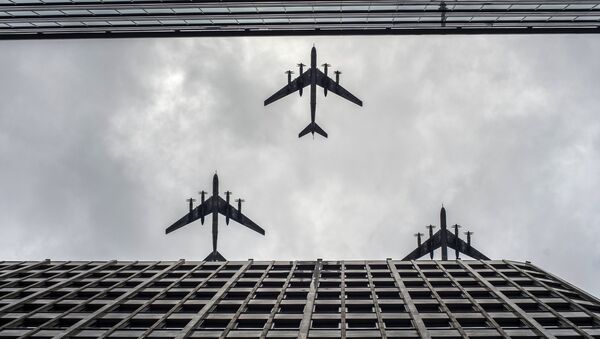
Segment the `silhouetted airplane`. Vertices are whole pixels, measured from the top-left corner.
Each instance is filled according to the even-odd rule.
[[[489,258],[471,246],[471,236],[474,232],[464,232],[467,236],[467,242],[465,243],[459,236],[458,230],[461,226],[457,224],[453,225],[454,229],[454,234],[447,229],[446,218],[446,212],[443,205],[440,212],[440,229],[434,234],[432,229],[436,227],[432,225],[427,226],[429,233],[429,239],[422,243],[421,239],[422,233],[414,234],[417,238],[418,246],[417,248],[401,260],[416,260],[429,253],[432,260],[433,258],[435,249],[441,248],[441,254],[442,260],[447,260],[447,248],[449,247],[455,249],[456,259],[459,259],[459,253],[463,253],[474,259],[483,260],[489,260]]]
[[[194,208],[192,203],[196,200],[192,198],[186,200],[189,202],[189,213],[184,216],[166,229],[165,233],[167,234],[176,230],[196,220],[200,219],[202,224],[204,223],[204,217],[212,212],[212,227],[213,249],[212,253],[203,260],[208,261],[227,261],[217,250],[218,224],[218,214],[220,213],[226,217],[226,224],[229,224],[229,220],[232,219],[258,233],[265,235],[265,231],[242,213],[242,199],[237,199],[238,205],[237,210],[229,204],[231,192],[225,192],[226,198],[225,200],[219,196],[218,188],[219,184],[216,172],[213,178],[213,195],[206,200],[204,195],[208,192],[203,191],[199,192],[201,196],[201,204]]]
[[[299,76],[292,81],[291,76],[293,73],[290,69],[286,72],[288,76],[288,84],[263,102],[265,106],[294,92],[298,91],[300,96],[302,96],[303,88],[310,85],[311,123],[299,133],[299,138],[311,132],[314,136],[315,132],[327,138],[328,134],[315,123],[316,103],[316,85],[321,86],[324,90],[324,95],[327,96],[328,90],[362,107],[362,101],[357,98],[339,84],[340,71],[335,71],[336,77],[335,81],[327,76],[329,64],[323,64],[324,69],[324,73],[319,70],[317,66],[317,56],[316,49],[313,45],[311,52],[311,65],[309,69],[304,72],[303,70],[304,64],[298,64],[299,70]]]

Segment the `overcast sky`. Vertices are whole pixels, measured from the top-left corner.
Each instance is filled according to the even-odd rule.
[[[244,212],[267,231],[265,238],[233,222],[220,228],[219,250],[227,259],[369,259],[402,258],[417,245],[413,235],[429,224],[439,225],[440,204],[447,207],[449,225],[457,223],[474,232],[473,245],[493,259],[527,260],[600,296],[600,177],[599,46],[596,36],[555,36],[489,36],[167,39],[0,42],[0,257],[4,260],[132,260],[203,259],[211,250],[210,226],[197,222],[166,236],[163,230],[187,211],[186,199],[202,189],[210,191],[213,172],[219,172],[221,188],[245,199]],[[343,71],[341,83],[365,102],[361,108],[331,94],[326,98],[319,91],[316,122],[329,134],[329,139],[296,136],[310,121],[309,96],[292,95],[264,108],[263,101],[286,82],[285,72],[299,62],[309,63],[312,44],[316,44],[320,63],[326,62]]]

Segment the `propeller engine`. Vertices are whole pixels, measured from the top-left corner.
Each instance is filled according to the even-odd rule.
[[[241,215],[242,211],[242,202],[246,201],[245,200],[240,198],[235,200],[238,204],[238,211]]]
[[[192,218],[193,207],[193,203],[197,200],[193,198],[190,198],[185,200],[189,202],[189,211],[188,218],[190,222]]]
[[[189,202],[189,212],[191,213],[193,210],[193,203],[197,200],[193,198],[190,198],[185,200]]]
[[[461,226],[457,224],[453,225],[455,232],[454,231],[455,237],[455,254],[457,261],[459,258],[459,233],[458,229],[462,227],[462,226]]]
[[[230,214],[230,207],[229,203],[230,201],[230,195],[233,193],[229,191],[226,191],[225,193],[226,197],[227,209],[226,219],[226,223],[227,225],[229,224]]]
[[[429,225],[430,226],[425,227],[429,229],[429,238],[431,239],[433,236],[433,229],[437,226]],[[431,246],[432,242],[431,241],[429,245],[430,253],[430,258],[433,259],[433,253],[434,255],[433,246]]]
[[[340,84],[339,83],[340,74],[342,74],[342,72],[338,70],[337,70],[334,72],[336,76],[336,84]]]
[[[288,84],[288,86],[291,82],[291,77],[293,73],[294,75],[294,72],[290,70],[289,70],[285,72],[287,74]]]
[[[303,67],[307,65],[300,63],[296,65],[299,67],[299,77],[301,77],[303,73]],[[303,87],[304,87],[302,83],[297,84],[299,85],[299,95],[302,96],[303,92]],[[300,80],[299,81],[300,83]]]
[[[324,68],[324,73],[327,78],[328,72],[328,67],[332,66],[331,65],[327,63],[325,63],[322,65]],[[327,96],[327,92],[328,92],[326,87],[324,87],[324,96]]]
[[[419,233],[414,234],[417,238],[418,246],[420,247],[422,243],[421,237],[425,234],[419,232]]]
[[[470,248],[471,244],[471,235],[475,232],[468,231],[463,233],[467,236],[467,244]]]
[[[201,206],[205,205],[204,204],[205,200],[205,196],[207,193],[207,192],[202,190],[198,193],[201,195]],[[199,210],[201,223],[202,225],[204,222],[204,212]],[[203,208],[205,207],[201,207]]]

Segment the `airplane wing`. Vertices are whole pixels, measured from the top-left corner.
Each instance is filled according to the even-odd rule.
[[[426,255],[431,251],[436,249],[441,246],[441,239],[440,230],[438,230],[432,237],[428,239],[413,251],[401,260],[416,260]]]
[[[459,238],[458,241],[458,250],[463,253],[474,259],[481,260],[491,260],[473,247],[468,245],[465,241]],[[456,249],[457,240],[454,234],[448,231],[448,247]]]
[[[270,97],[264,101],[265,106],[288,95],[297,91],[300,89],[305,87],[310,84],[310,71],[305,71],[304,73],[292,81]]]
[[[225,201],[223,198],[219,197],[219,213],[225,215],[229,214],[229,218],[239,223],[260,234],[265,235],[265,230],[263,229],[247,217]]]
[[[213,197],[209,197],[203,204],[199,205],[190,212],[185,215],[166,229],[165,232],[167,234],[172,232],[202,217],[207,215],[212,212],[212,208],[214,201]]]
[[[356,97],[332,79],[325,75],[321,70],[317,69],[317,85],[318,85],[360,106],[363,105],[362,101]]]

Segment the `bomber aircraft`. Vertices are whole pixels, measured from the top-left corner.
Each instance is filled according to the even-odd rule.
[[[466,232],[467,238],[467,242],[459,238],[459,234],[458,230],[461,226],[457,224],[453,225],[454,233],[448,230],[446,220],[446,209],[442,206],[440,213],[440,229],[434,235],[433,230],[436,226],[430,225],[425,227],[429,230],[429,239],[422,243],[422,233],[415,234],[418,243],[418,247],[402,259],[403,261],[416,260],[429,253],[431,259],[434,259],[434,249],[441,248],[441,254],[442,260],[448,260],[448,255],[447,251],[449,246],[455,250],[456,259],[459,260],[459,253],[462,253],[474,259],[481,260],[488,260],[490,259],[480,252],[471,245],[471,236],[473,232]]]
[[[302,63],[298,64],[299,70],[299,75],[296,79],[292,80],[293,71],[289,70],[286,72],[288,76],[288,84],[264,101],[265,106],[294,92],[298,91],[301,97],[303,93],[303,88],[310,85],[311,123],[299,133],[299,138],[311,132],[314,139],[314,133],[318,133],[327,139],[328,135],[315,121],[316,107],[316,85],[321,86],[324,90],[324,95],[327,96],[328,90],[362,107],[363,102],[341,86],[339,82],[340,71],[335,71],[336,79],[334,80],[328,76],[328,69],[331,65],[323,63],[324,73],[317,67],[317,54],[316,49],[313,45],[311,52],[311,63],[310,68],[304,71]]]
[[[226,200],[219,196],[219,181],[216,172],[213,178],[213,191],[212,196],[205,200],[206,191],[200,191],[201,199],[201,204],[194,208],[193,203],[196,200],[192,198],[186,200],[189,202],[189,212],[166,229],[165,233],[168,234],[196,220],[200,219],[203,225],[205,216],[212,213],[212,229],[213,251],[203,260],[208,261],[227,261],[217,250],[218,226],[218,213],[224,215],[226,219],[226,224],[229,224],[229,220],[231,219],[239,223],[260,234],[265,235],[265,231],[242,213],[242,205],[243,199],[237,199],[238,205],[237,209],[229,204],[231,192],[225,192]]]

